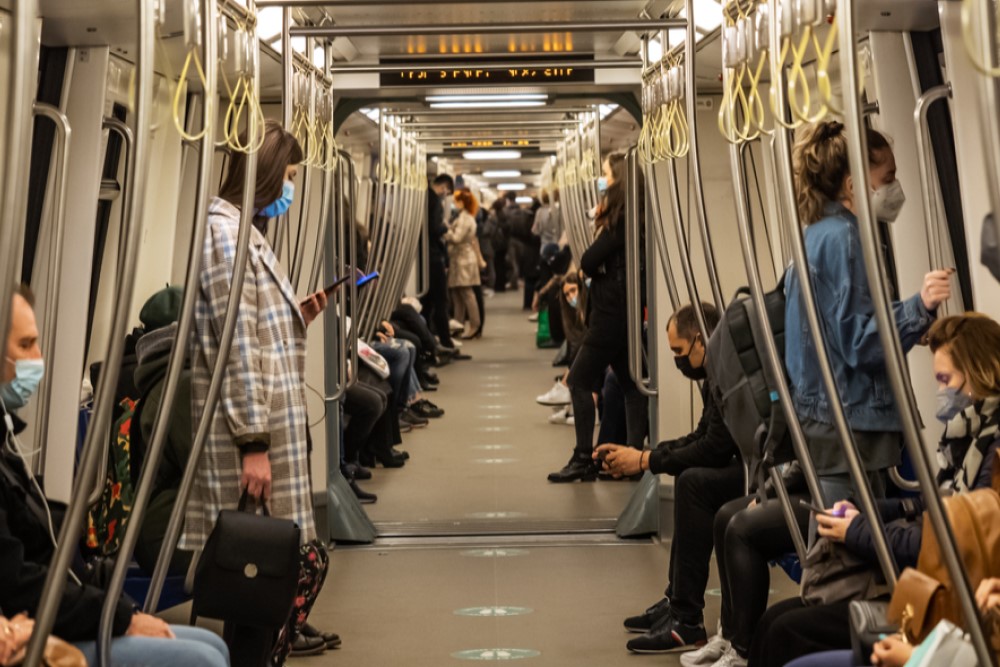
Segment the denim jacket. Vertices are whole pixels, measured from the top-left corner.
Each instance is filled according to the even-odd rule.
[[[901,431],[901,424],[885,366],[885,355],[880,339],[864,265],[856,217],[839,203],[829,202],[824,211],[825,217],[805,229],[805,243],[817,303],[825,331],[830,360],[849,424],[856,431]],[[828,424],[833,422],[829,400],[825,390],[801,295],[801,284],[794,270],[789,270],[786,279],[786,362],[796,411],[799,416]],[[935,316],[925,308],[919,294],[904,301],[893,303],[894,316],[904,349],[907,353],[928,330]]]

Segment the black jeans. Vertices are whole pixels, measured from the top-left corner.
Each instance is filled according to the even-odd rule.
[[[607,367],[611,366],[617,377],[625,396],[627,433],[627,444],[642,449],[648,428],[648,399],[641,394],[629,375],[624,337],[622,337],[622,344],[618,346],[600,347],[584,343],[574,361],[567,379],[570,390],[575,426],[576,443],[574,451],[574,458],[591,460],[592,455],[596,412],[593,397],[595,386],[600,387]]]
[[[356,384],[347,390],[344,400],[344,411],[350,418],[344,432],[345,459],[349,462],[357,462],[361,452],[367,450],[374,431],[378,428],[389,405],[388,398],[385,393],[358,380]],[[379,439],[385,439],[384,432],[379,435]]]
[[[848,616],[849,602],[806,607],[800,598],[792,598],[776,604],[767,610],[761,620],[751,646],[747,667],[782,667],[792,660],[813,653],[834,650],[846,650],[851,648],[851,636]]]
[[[438,336],[441,344],[446,347],[453,347],[449,326],[449,297],[445,264],[443,259],[432,258],[429,262],[429,272],[430,282],[428,292],[421,300],[424,315],[433,332]]]
[[[609,369],[606,373],[602,390],[602,405],[601,422],[598,434],[598,443],[619,443],[627,440],[627,422],[625,408],[625,399],[624,394],[614,372]]]
[[[703,620],[704,598],[709,576],[713,546],[713,520],[722,505],[744,494],[744,474],[742,464],[736,460],[726,468],[689,468],[676,477],[674,504],[674,532],[672,537],[669,570],[669,582],[666,592],[673,616],[685,624],[701,624]]]
[[[722,591],[722,634],[742,657],[746,657],[758,623],[766,610],[770,583],[770,573],[768,562],[794,550],[794,544],[778,500],[772,498],[764,505],[747,509],[753,495],[727,502],[716,514],[714,525],[714,541]],[[800,531],[804,536],[809,524],[809,511],[800,505],[799,499],[808,499],[808,495],[790,495]]]

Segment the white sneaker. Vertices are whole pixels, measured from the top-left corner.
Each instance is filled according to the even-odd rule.
[[[450,333],[455,334],[464,331],[465,327],[464,325],[453,319],[449,319],[449,325]]]
[[[528,321],[531,322],[537,322],[539,317],[539,313],[534,313],[530,315],[529,314]]]
[[[551,389],[546,393],[537,397],[536,400],[540,405],[553,406],[567,405],[571,403],[571,398],[569,388],[560,381],[557,381]]]
[[[463,345],[462,341],[456,337],[452,339],[452,343],[453,347],[457,349],[462,347]]]
[[[571,426],[575,426],[575,419],[573,415],[569,415],[566,420],[564,424]]]
[[[722,637],[721,632],[709,638],[707,643],[702,647],[696,650],[686,653],[680,657],[680,662],[683,667],[706,667],[719,664],[718,662],[730,651],[738,658],[738,654],[732,649],[729,641]]]
[[[567,406],[553,412],[548,418],[549,423],[554,424],[566,424],[571,422],[567,421],[572,419],[572,415],[570,413],[570,407]]]
[[[725,652],[720,659],[715,662],[711,667],[747,667],[748,661],[737,653],[735,649],[730,646]]]

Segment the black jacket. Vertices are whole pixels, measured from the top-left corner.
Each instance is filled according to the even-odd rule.
[[[429,258],[433,261],[445,262],[447,258],[446,244],[443,237],[447,230],[444,221],[444,210],[439,197],[433,189],[428,187],[427,195],[428,215],[428,248]]]
[[[686,469],[697,467],[721,468],[730,465],[738,453],[738,449],[729,432],[715,403],[707,379],[702,386],[702,394],[704,405],[703,413],[696,429],[691,433],[678,439],[661,442],[651,453],[649,460],[649,469],[656,474],[678,475]]]
[[[24,611],[35,617],[54,549],[48,531],[44,510],[21,461],[5,450],[0,455],[0,606],[8,616]],[[96,640],[101,610],[106,595],[103,590],[89,585],[79,585],[68,575],[53,631],[55,635],[68,641]],[[120,637],[127,630],[136,606],[125,594],[118,602],[113,625],[113,634]],[[22,431],[25,425],[12,415],[15,433]],[[6,424],[0,419],[0,432],[5,443],[8,435]],[[53,529],[58,537],[59,528],[57,524]]]
[[[586,343],[599,346],[626,345],[627,325],[625,242],[624,220],[619,220],[617,224],[609,227],[598,236],[580,258],[580,267],[591,280],[590,295],[586,320],[589,327]]]
[[[887,541],[899,567],[916,567],[922,542],[924,502],[920,497],[908,499],[912,506],[908,512],[903,499],[891,498],[878,501],[879,514],[885,524]],[[871,527],[867,517],[861,513],[849,526],[845,537],[845,544],[851,551],[873,563],[878,563],[878,558],[873,543]],[[1000,442],[1000,437],[992,443],[981,464],[972,490],[990,488],[993,465]]]

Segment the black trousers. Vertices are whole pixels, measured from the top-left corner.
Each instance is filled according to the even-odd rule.
[[[780,667],[797,658],[814,653],[833,650],[847,650],[851,648],[850,624],[848,618],[849,602],[806,607],[800,598],[792,598],[776,604],[769,608],[761,620],[751,646],[748,662],[748,667]]]
[[[794,550],[794,544],[778,500],[772,498],[766,504],[747,509],[753,495],[727,502],[716,515],[714,525],[714,541],[722,591],[722,632],[741,656],[747,657],[759,620],[766,610],[770,583],[770,570],[768,562]],[[800,505],[799,500],[809,495],[790,495],[801,534],[805,535],[809,522],[809,511]]]
[[[436,347],[436,343],[425,319],[416,309],[407,304],[399,304],[391,314],[390,319],[396,329],[401,327],[414,336],[406,338],[412,341],[415,337],[419,341],[418,348],[419,353],[433,353]]]
[[[449,318],[449,299],[446,270],[444,260],[432,258],[429,263],[429,272],[430,282],[428,292],[421,300],[424,315],[433,332],[438,336],[441,344],[446,347],[453,347],[448,324]]]
[[[627,435],[627,444],[641,449],[648,430],[648,399],[641,394],[629,375],[625,337],[621,336],[621,345],[599,347],[585,342],[576,356],[567,379],[570,390],[575,424],[576,443],[574,451],[574,458],[589,460],[592,455],[596,412],[592,393],[602,384],[606,368],[610,365],[614,371],[625,396]]]
[[[485,322],[485,309],[484,296],[482,284],[473,286],[473,290],[480,316],[480,324],[478,332],[471,332],[474,334],[482,332]]]
[[[367,450],[375,432],[389,404],[387,394],[358,380],[355,385],[347,390],[344,400],[344,411],[350,418],[344,432],[345,458],[347,462],[357,462],[361,452]],[[380,440],[385,438],[384,432],[377,435]]]
[[[672,539],[669,572],[669,583],[666,591],[672,614],[683,623],[698,624],[703,623],[704,598],[709,576],[713,546],[713,520],[722,505],[744,494],[744,474],[742,464],[736,460],[725,468],[689,468],[675,478],[674,531]]]

